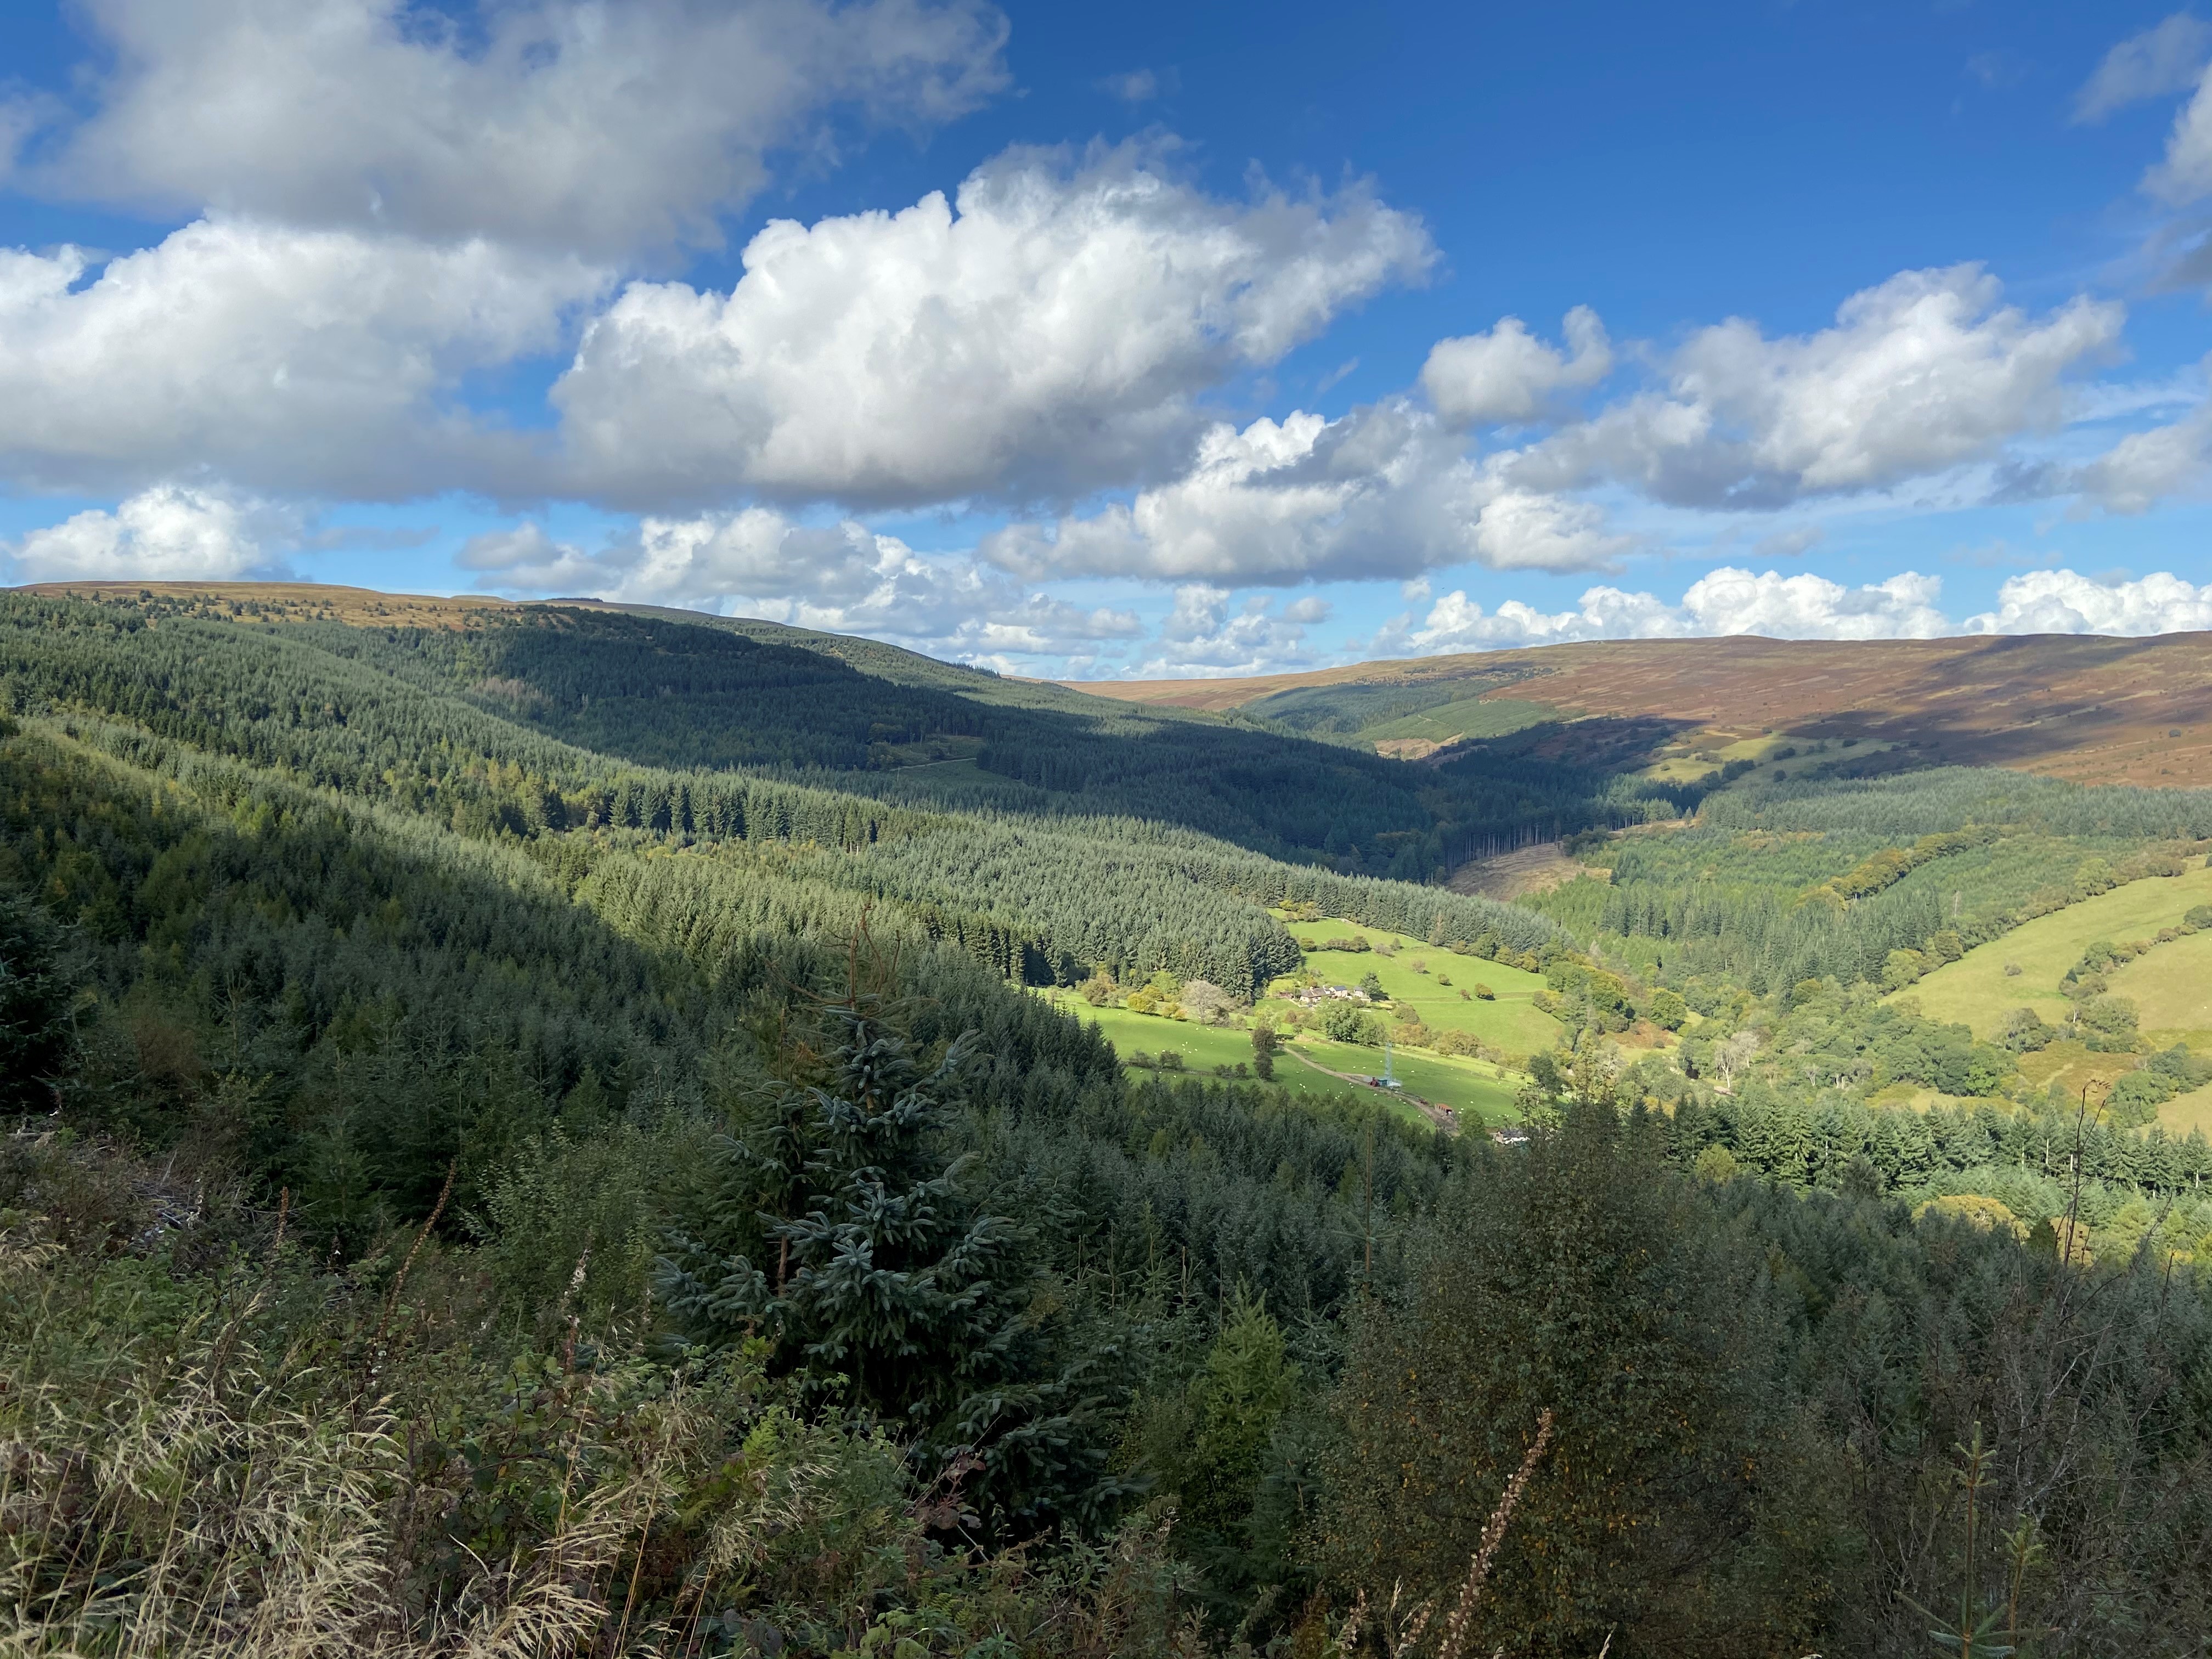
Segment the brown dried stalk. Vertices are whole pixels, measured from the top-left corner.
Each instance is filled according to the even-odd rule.
[[[1362,1588],[1357,1593],[1346,1620],[1331,1642],[1327,1651],[1331,1659],[1347,1659],[1357,1649],[1366,1613],[1366,1591]]]
[[[1548,1407],[1540,1412],[1538,1433],[1487,1522],[1455,1605],[1446,1623],[1437,1659],[1460,1659],[1474,1607],[1513,1513],[1553,1435],[1554,1414]]]

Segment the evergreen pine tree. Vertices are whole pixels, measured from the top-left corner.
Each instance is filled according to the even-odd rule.
[[[24,896],[0,894],[0,1109],[15,1112],[52,1109],[51,1083],[65,1067],[72,1040],[70,1016],[76,988],[70,966],[64,957],[63,931],[45,911]]]
[[[1011,1219],[983,1212],[964,1188],[974,1156],[949,1154],[954,1095],[977,1048],[973,1030],[952,1038],[933,1065],[917,1052],[890,996],[862,985],[863,963],[854,950],[846,996],[821,1009],[827,1054],[814,1060],[805,1045],[783,1045],[806,1078],[777,1091],[735,1134],[721,1139],[711,1195],[659,1264],[663,1302],[691,1345],[711,1351],[757,1341],[767,1369],[817,1400],[873,1419],[905,1440],[938,1522],[999,1536],[1028,1535],[1066,1522],[1095,1528],[1134,1486],[1106,1474],[1110,1413],[1127,1396],[1121,1345],[1095,1331],[1065,1345],[1081,1357],[1055,1368],[1050,1335],[1030,1315],[1035,1274],[1015,1257],[1024,1237]]]
[[[662,1270],[664,1303],[691,1344],[712,1349],[760,1340],[770,1373],[796,1376],[807,1391],[914,1431],[933,1425],[976,1388],[1005,1376],[1021,1333],[1018,1309],[1008,1291],[1016,1227],[1005,1218],[981,1213],[961,1188],[972,1158],[946,1156],[948,1098],[975,1053],[975,1033],[957,1036],[928,1065],[896,1024],[884,995],[855,986],[822,1012],[830,1044],[817,1081],[784,1086],[717,1149],[718,1173],[704,1212],[675,1238]]]

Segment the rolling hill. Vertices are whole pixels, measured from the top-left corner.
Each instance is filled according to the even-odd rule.
[[[1370,741],[1377,748],[1431,759],[1500,738],[1553,757],[1608,757],[1639,743],[1653,763],[1671,748],[1711,749],[1755,734],[1881,744],[1892,769],[1942,765],[2007,766],[2084,782],[2197,787],[2212,783],[2212,633],[2132,639],[2057,635],[1857,642],[1775,641],[1759,638],[1594,642],[1360,665],[1300,674],[1224,680],[1084,683],[1083,691],[1149,705],[1242,714],[1297,730]],[[1446,711],[1464,717],[1453,730],[1436,719]]]

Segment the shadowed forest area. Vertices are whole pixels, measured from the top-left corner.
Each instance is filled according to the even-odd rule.
[[[1121,707],[823,635],[579,607],[423,606],[398,623],[294,595],[135,589],[0,599],[0,1646],[28,1654],[1576,1656],[2203,1655],[2212,1632],[2212,1150],[2183,1118],[2212,1079],[2212,1038],[2131,979],[2212,931],[2212,796],[1953,767],[1871,776],[1844,739],[1798,735],[1656,776],[1644,756],[1564,761],[1500,746],[1409,763],[1274,722]],[[1422,1046],[1480,1026],[1501,986],[1516,996],[1510,1133],[1422,1126],[1373,1092],[1268,1083],[1277,1041]],[[1134,1066],[1042,988],[1115,1009],[1119,1029],[1209,1029],[1249,1070]],[[1569,877],[1509,904],[1443,884],[1470,857],[1554,841]],[[1453,701],[1358,710],[1404,722]]]

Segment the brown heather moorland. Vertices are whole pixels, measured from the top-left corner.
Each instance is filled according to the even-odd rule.
[[[1593,642],[1353,665],[1306,673],[1231,679],[1079,683],[1075,689],[1105,696],[1220,712],[1301,689],[1431,685],[1465,679],[1468,695],[1547,703],[1569,722],[1642,717],[1670,723],[1680,735],[1771,732],[1816,739],[1868,738],[1899,745],[1899,764],[2003,765],[2081,782],[2179,787],[2212,786],[2212,633],[2186,633],[2142,639],[2047,635],[1863,642],[1784,641],[1759,638]]]

